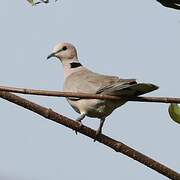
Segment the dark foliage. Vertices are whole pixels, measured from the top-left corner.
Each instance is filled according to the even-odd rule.
[[[162,5],[166,7],[175,9],[180,10],[180,0],[157,0],[158,2],[162,4]]]

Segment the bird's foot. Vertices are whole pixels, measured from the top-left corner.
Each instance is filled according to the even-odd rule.
[[[94,137],[94,142],[96,142],[96,141],[101,134],[101,130],[99,128],[97,131],[96,129],[95,139]]]
[[[102,133],[102,128],[105,121],[105,118],[101,118],[103,119],[100,119],[100,124],[98,130],[96,130],[95,138],[94,139],[94,143]]]
[[[83,125],[81,121],[85,118],[86,115],[83,113],[84,114],[80,114],[82,115],[75,120],[79,123],[78,131],[79,130],[80,130],[82,126]],[[77,130],[75,130],[76,136],[77,134]]]
[[[79,124],[78,130],[80,130],[83,124],[82,123],[82,122],[77,120],[77,121]],[[75,130],[76,136],[77,134],[77,130]]]

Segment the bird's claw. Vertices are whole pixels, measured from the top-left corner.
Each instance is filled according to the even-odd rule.
[[[94,142],[97,140],[102,133],[102,128],[105,121],[106,120],[102,118],[100,121],[100,123],[99,127],[96,131],[95,138],[94,137]]]
[[[77,120],[78,124],[79,122],[78,130],[80,130],[83,124],[82,123],[82,122]],[[76,136],[77,134],[77,130],[75,130]]]
[[[101,131],[98,129],[96,132],[94,140],[95,143],[96,141],[101,134]]]
[[[82,121],[85,117],[85,114],[83,114],[85,113],[81,114],[81,116],[76,119],[76,122],[80,123],[79,124],[78,130],[80,130],[83,124],[82,125]],[[76,136],[77,134],[77,130],[75,130]]]

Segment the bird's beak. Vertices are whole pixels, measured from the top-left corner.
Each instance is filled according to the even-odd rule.
[[[46,59],[49,59],[53,57],[57,57],[54,55],[57,53],[52,53],[46,57],[48,58]]]

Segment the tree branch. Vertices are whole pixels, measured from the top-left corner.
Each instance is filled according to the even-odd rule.
[[[95,134],[96,132],[92,129],[85,126],[83,125],[79,130],[79,123],[57,113],[52,110],[39,105],[34,103],[30,101],[5,91],[0,91],[0,97],[9,101],[32,111],[46,118],[56,122],[74,130],[75,130],[89,137],[94,139],[96,135]],[[175,180],[180,180],[180,174],[158,162],[148,157],[126,145],[109,137],[102,134],[97,138],[99,142],[113,149],[117,152],[120,152],[125,155],[143,164],[152,169],[169,178]]]
[[[32,89],[20,88],[10,87],[0,86],[0,91],[4,91],[17,93],[35,95],[51,96],[58,97],[79,97],[89,99],[105,99],[116,100],[120,100],[124,99],[130,101],[147,102],[167,103],[180,103],[180,98],[166,97],[120,97],[107,95],[97,94],[82,93],[64,92],[54,91],[38,90]]]

